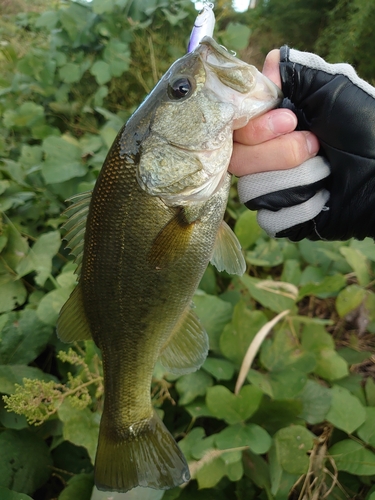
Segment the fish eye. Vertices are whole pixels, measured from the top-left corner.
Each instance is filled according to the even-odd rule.
[[[192,82],[186,77],[179,77],[175,80],[170,82],[168,86],[168,94],[171,99],[177,100],[188,97],[191,93],[193,89]]]

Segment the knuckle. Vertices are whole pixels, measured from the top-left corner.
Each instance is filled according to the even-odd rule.
[[[308,150],[305,135],[301,132],[294,132],[289,139],[288,154],[288,162],[291,167],[298,166],[310,157]]]

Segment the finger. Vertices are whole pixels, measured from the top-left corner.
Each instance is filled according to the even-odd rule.
[[[276,109],[270,111],[267,113],[252,120],[244,127],[235,131],[234,134],[234,141],[246,145],[256,145],[274,138],[282,134],[288,133],[294,130],[297,124],[297,117],[293,112],[287,109]]]
[[[302,131],[283,135],[264,143],[252,146],[248,146],[240,143],[234,143],[233,153],[229,167],[229,171],[237,176],[241,176],[254,173],[268,171],[289,169],[297,166],[316,155],[319,149],[319,143],[317,137],[310,132]]]
[[[280,56],[280,51],[277,49],[270,51],[266,57],[263,68],[263,74],[273,81],[277,86],[281,88],[281,79],[279,70]]]

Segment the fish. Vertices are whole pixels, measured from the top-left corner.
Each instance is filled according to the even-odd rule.
[[[207,36],[213,37],[213,35],[215,24],[215,17],[213,11],[214,4],[209,2],[205,2],[202,9],[199,13],[195,21],[189,40],[187,52],[193,51],[199,44],[200,40]]]
[[[189,468],[178,445],[152,406],[150,388],[154,368],[158,359],[168,372],[183,374],[197,370],[205,360],[209,347],[207,334],[193,309],[192,298],[210,260],[218,269],[243,275],[246,266],[239,242],[230,228],[223,220],[232,178],[227,170],[232,150],[232,130],[244,126],[249,119],[277,106],[280,101],[280,90],[254,67],[238,59],[208,36],[204,37],[198,47],[175,62],[119,132],[110,149],[92,192],[77,194],[66,211],[65,238],[77,265],[78,283],[60,313],[56,332],[63,342],[93,339],[103,355],[104,398],[95,463],[95,484],[99,490],[125,492],[137,486],[168,490],[189,480]]]

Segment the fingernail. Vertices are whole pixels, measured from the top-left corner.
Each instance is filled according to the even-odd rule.
[[[290,111],[284,110],[279,109],[270,114],[269,119],[269,127],[272,132],[277,135],[284,134],[290,132],[294,130],[297,124],[297,119],[295,115]]]
[[[320,146],[317,137],[313,134],[309,132],[305,132],[305,137],[309,154],[312,155],[316,154],[319,150]]]

